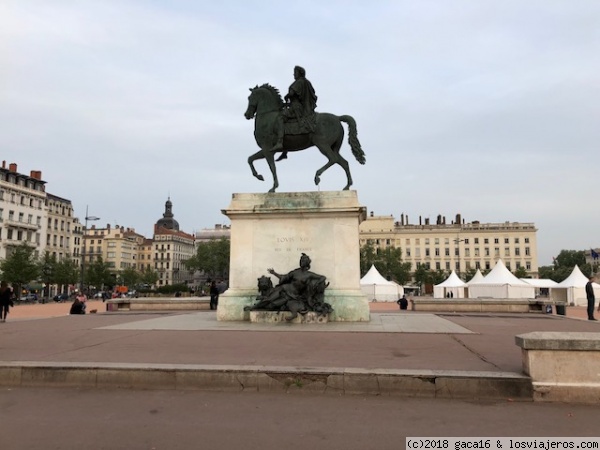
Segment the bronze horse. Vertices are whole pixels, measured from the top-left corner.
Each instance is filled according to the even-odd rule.
[[[360,164],[365,164],[365,156],[357,136],[356,124],[353,118],[347,115],[339,116],[328,113],[316,113],[316,126],[314,132],[294,135],[284,134],[283,149],[272,151],[277,139],[278,117],[281,113],[284,105],[278,90],[268,84],[250,89],[251,93],[248,99],[248,107],[245,113],[246,120],[255,119],[255,139],[261,150],[249,157],[248,162],[254,176],[264,182],[264,177],[256,172],[253,161],[265,158],[273,175],[273,186],[268,192],[274,192],[279,185],[275,162],[275,153],[298,151],[316,146],[322,154],[328,158],[328,162],[316,172],[314,180],[317,186],[320,182],[320,176],[330,167],[335,164],[339,164],[345,171],[347,178],[347,184],[343,189],[348,190],[353,183],[349,167],[348,161],[339,154],[345,132],[340,122],[345,122],[350,130],[348,140],[353,154]]]

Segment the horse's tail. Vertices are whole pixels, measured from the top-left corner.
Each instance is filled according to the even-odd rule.
[[[349,128],[349,134],[348,141],[351,147],[352,153],[360,164],[365,164],[366,160],[365,154],[361,147],[360,143],[357,136],[357,128],[355,120],[351,116],[347,115],[339,116],[340,121],[347,123]]]

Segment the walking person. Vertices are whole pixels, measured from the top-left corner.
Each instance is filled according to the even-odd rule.
[[[10,307],[14,305],[12,299],[12,294],[13,294],[12,290],[4,280],[0,284],[0,322],[6,322],[6,320]]]
[[[585,287],[586,294],[587,300],[587,308],[588,320],[597,321],[594,317],[595,296],[594,291],[593,284],[595,280],[595,276],[591,276]]]
[[[216,282],[213,280],[210,286],[210,309],[212,310],[216,310],[218,305],[219,291],[218,287],[216,286]]]

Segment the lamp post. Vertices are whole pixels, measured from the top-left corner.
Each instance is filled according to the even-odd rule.
[[[82,251],[81,255],[82,259],[81,266],[81,272],[80,289],[83,294],[85,290],[84,288],[85,276],[85,249],[86,245],[85,238],[87,230],[88,225],[88,221],[96,221],[101,219],[95,216],[88,216],[88,204],[86,206],[85,224],[82,239]]]
[[[457,233],[457,237],[454,241],[454,242],[456,245],[457,266],[458,268],[457,273],[458,271],[457,275],[459,278],[460,280],[460,251],[459,244],[462,242],[464,242],[464,239],[460,239],[460,235],[458,234]]]

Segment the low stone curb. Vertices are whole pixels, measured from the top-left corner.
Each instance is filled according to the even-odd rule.
[[[372,395],[458,399],[506,399],[532,401],[533,395],[531,379],[523,374],[504,372],[479,372],[457,371],[369,369],[343,368],[316,368],[255,366],[144,364],[44,362],[0,362],[0,387],[53,387],[188,390],[300,393],[315,393],[341,395]]]

